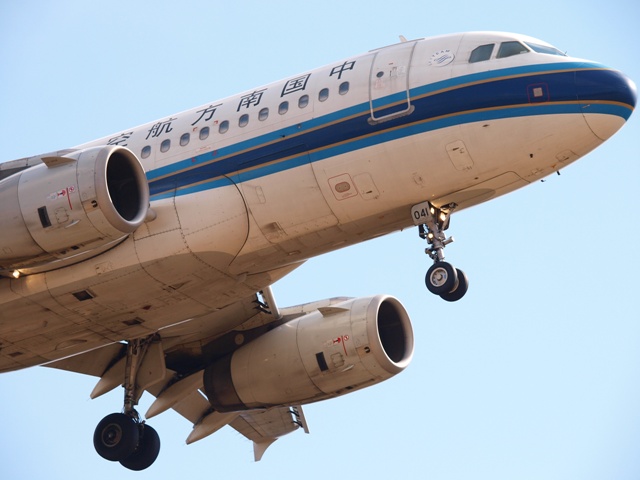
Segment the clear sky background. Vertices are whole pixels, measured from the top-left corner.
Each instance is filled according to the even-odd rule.
[[[430,263],[414,228],[312,260],[273,287],[280,305],[285,306],[333,296],[395,295],[406,305],[414,325],[416,345],[414,361],[406,371],[384,383],[335,400],[305,407],[311,435],[297,432],[274,443],[260,463],[253,463],[252,443],[228,427],[195,445],[184,445],[192,425],[172,411],[150,421],[160,434],[163,448],[153,467],[137,474],[100,458],[92,447],[92,432],[102,416],[122,409],[122,388],[92,402],[88,397],[97,379],[38,367],[0,376],[0,479],[221,478],[230,479],[422,478],[432,480],[602,480],[637,480],[640,476],[640,340],[639,243],[640,113],[636,112],[626,126],[600,148],[548,180],[453,216],[450,232],[457,240],[446,249],[447,258],[470,277],[469,294],[457,304],[446,303],[426,292],[423,277]],[[410,38],[473,30],[515,31],[540,38],[571,54],[614,66],[640,82],[640,8],[636,0],[504,1],[335,1],[69,1],[0,0],[0,162],[72,146],[397,41],[400,34]],[[144,413],[153,399],[146,394],[138,410]]]

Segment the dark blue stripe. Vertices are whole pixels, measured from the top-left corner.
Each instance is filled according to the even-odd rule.
[[[412,94],[412,105],[416,108],[412,114],[376,125],[368,124],[370,114],[367,103],[303,123],[302,129],[294,126],[221,149],[216,153],[207,153],[185,162],[180,162],[149,173],[151,194],[156,198],[173,195],[176,190],[183,194],[230,184],[224,176],[233,177],[235,181],[244,181],[295,167],[299,165],[384,142],[450,126],[485,120],[536,115],[572,113],[579,114],[581,110],[576,90],[576,71],[564,70],[549,72],[549,64],[542,70],[527,68],[524,73],[510,68],[511,75],[506,78],[489,77],[486,73],[454,79],[459,86],[451,89],[450,82],[441,82],[416,89]],[[600,104],[601,112],[628,117],[632,109],[614,105]],[[597,85],[602,79],[601,70],[580,71],[581,78],[588,80],[593,76],[592,84]],[[376,117],[380,117],[399,108],[393,106],[376,112]],[[394,95],[396,101],[405,102],[405,93]],[[534,88],[542,92],[542,97],[534,97]],[[607,98],[601,100],[619,102],[619,98]],[[176,166],[189,170],[175,171]],[[441,91],[446,86],[450,89]]]
[[[588,70],[586,71],[577,71],[575,75],[575,79],[577,94],[580,100],[584,102],[613,102],[628,105],[632,108],[626,110],[625,121],[630,116],[631,110],[635,107],[637,94],[635,86],[631,80],[620,72],[613,70]]]
[[[520,75],[526,75],[536,73],[546,73],[559,70],[573,70],[577,68],[605,68],[596,64],[572,63],[562,64],[541,64],[516,67],[466,75],[432,83],[414,89],[411,93],[412,97],[418,97],[443,90],[478,82],[482,82]],[[222,149],[216,154],[206,154],[159,168],[148,173],[148,178],[152,180],[159,177],[163,177],[184,169],[188,169],[198,164],[210,161],[215,157],[225,156],[239,151],[273,142],[285,137],[299,133],[298,125],[293,125],[280,130],[247,140]],[[305,122],[305,129],[311,129],[355,115],[369,111],[369,104],[364,103]],[[384,99],[388,103],[406,100],[406,93],[402,92]]]

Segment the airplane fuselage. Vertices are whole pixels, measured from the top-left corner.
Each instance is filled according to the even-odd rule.
[[[124,235],[95,254],[39,256],[37,261],[5,269],[19,272],[19,278],[0,278],[0,372],[49,362],[118,341],[150,335],[171,324],[211,313],[270,285],[309,258],[414,225],[410,207],[429,200],[435,206],[455,204],[456,210],[467,208],[529,184],[563,168],[593,150],[622,126],[635,107],[635,91],[624,75],[595,63],[569,57],[534,39],[511,34],[471,33],[409,41],[378,49],[72,148],[72,152],[113,144],[128,149],[141,161],[148,179],[152,214],[130,235]],[[75,226],[61,213],[51,227],[71,231]],[[69,206],[76,187],[68,184]],[[43,203],[56,191],[42,191]]]

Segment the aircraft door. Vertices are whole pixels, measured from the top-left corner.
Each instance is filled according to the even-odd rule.
[[[369,91],[371,116],[368,122],[375,124],[387,121],[399,117],[410,114],[414,108],[411,104],[409,88],[410,72],[410,66],[417,41],[411,41],[377,50],[371,66]]]

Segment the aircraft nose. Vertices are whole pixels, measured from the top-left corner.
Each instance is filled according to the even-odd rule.
[[[637,99],[637,91],[635,83],[628,77],[616,70],[604,69],[585,70],[578,70],[575,77],[577,94],[585,120],[595,135],[602,140],[606,140],[622,127],[635,108]]]

